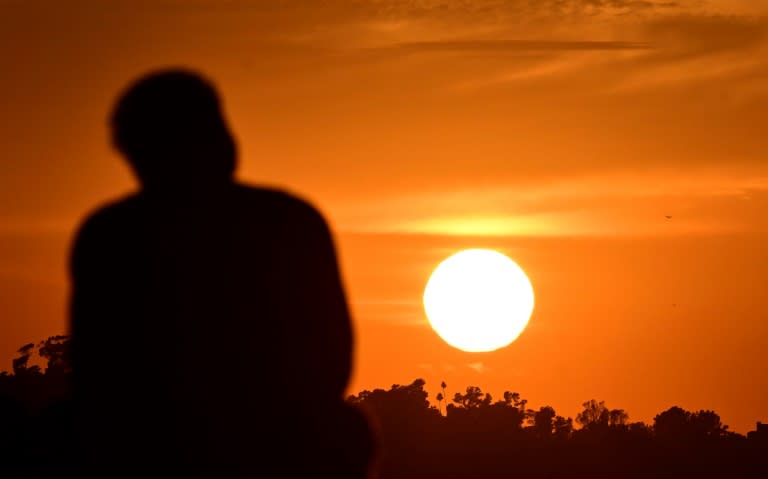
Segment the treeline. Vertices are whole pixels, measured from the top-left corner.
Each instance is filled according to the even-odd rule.
[[[688,411],[675,406],[655,415],[652,425],[633,421],[625,410],[609,408],[603,401],[587,400],[575,418],[559,415],[552,407],[528,408],[528,401],[516,392],[506,392],[497,400],[477,387],[467,387],[449,400],[444,382],[435,396],[437,405],[431,404],[424,380],[417,379],[410,384],[362,392],[347,399],[366,413],[376,433],[379,449],[376,467],[377,479],[530,478],[609,478],[768,477],[768,427],[760,426],[745,436],[728,430],[717,413],[708,410]],[[13,361],[11,372],[0,372],[0,477],[14,479],[61,476],[67,472],[71,455],[73,422],[69,403],[71,370],[68,351],[69,339],[65,336],[54,336],[40,342],[25,345]]]
[[[72,438],[72,416],[70,408],[70,395],[71,363],[69,359],[69,338],[65,336],[54,336],[38,343],[30,343],[19,349],[10,372],[0,372],[0,478],[19,479],[69,477],[66,473],[71,456]]]
[[[604,401],[587,400],[575,418],[560,416],[550,405],[531,410],[518,392],[505,392],[499,401],[477,387],[467,387],[463,393],[455,393],[451,401],[446,401],[446,383],[441,383],[437,408],[429,403],[424,380],[418,379],[408,385],[394,385],[388,390],[364,391],[348,399],[367,412],[378,432],[381,449],[379,468],[382,478],[569,478],[578,477],[601,478],[621,478],[768,477],[768,427],[760,427],[746,436],[730,431],[713,410],[687,411],[679,407],[672,407],[656,415],[652,424],[631,421],[626,411],[607,407]]]

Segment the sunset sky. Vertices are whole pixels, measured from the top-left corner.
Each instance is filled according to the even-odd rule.
[[[356,363],[350,393],[424,378],[433,399],[444,379],[450,395],[472,384],[500,398],[504,390],[519,391],[532,407],[551,405],[562,415],[574,416],[591,397],[628,411],[632,420],[652,421],[653,415],[675,404],[690,410],[714,409],[733,430],[744,433],[768,418],[768,89],[768,0],[695,0],[667,1],[607,0],[326,0],[267,1],[263,0],[0,0],[0,370],[7,370],[18,346],[66,331],[67,257],[71,236],[82,217],[100,203],[137,187],[127,168],[109,146],[105,120],[118,91],[137,76],[155,67],[187,66],[207,74],[218,86],[240,150],[239,178],[250,183],[282,186],[315,202],[333,226],[356,327]],[[420,299],[429,274],[442,259],[464,247],[492,247],[509,255],[529,273],[537,303],[528,328],[511,346],[493,353],[469,354],[450,348],[429,328]]]

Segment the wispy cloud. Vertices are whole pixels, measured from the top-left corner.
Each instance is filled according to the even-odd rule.
[[[660,172],[655,174],[620,174],[570,178],[546,183],[405,194],[396,198],[359,204],[366,215],[356,215],[352,210],[340,211],[340,225],[345,229],[364,232],[439,234],[466,236],[615,236],[652,235],[661,236],[718,233],[740,231],[765,231],[768,227],[768,221],[761,219],[762,198],[768,196],[768,174],[761,176],[729,176],[715,173],[684,176]],[[666,219],[670,214],[674,221]]]
[[[757,75],[768,81],[768,65],[765,60],[768,56],[768,16],[702,15],[687,14],[656,19],[638,26],[638,34],[660,47],[649,54],[614,66],[623,73],[607,91],[622,92],[682,85],[698,84],[714,80],[732,82],[733,86],[740,84],[745,76]]]
[[[482,362],[475,362],[473,363],[467,364],[467,367],[473,370],[479,374],[482,374],[488,372],[488,367]]]
[[[442,79],[447,90],[468,91],[527,81],[544,77],[559,78],[564,82],[593,83],[589,91],[610,94],[696,83],[715,78],[739,81],[743,75],[756,74],[766,77],[760,66],[765,64],[768,26],[768,7],[763,11],[754,8],[728,9],[722,3],[691,1],[553,0],[533,2],[525,0],[460,2],[403,0],[399,1],[359,1],[343,9],[333,1],[315,9],[314,14],[323,16],[332,11],[338,13],[328,22],[316,22],[314,26],[301,21],[313,7],[306,3],[295,4],[295,26],[279,35],[286,41],[335,49],[334,61],[358,64],[367,62],[398,61],[405,56],[421,55],[426,58],[443,58],[452,64],[482,55],[485,60],[481,68],[451,70]],[[540,55],[519,60],[520,55]]]
[[[427,41],[399,43],[386,47],[379,48],[379,50],[387,50],[406,53],[429,52],[493,52],[497,53],[522,51],[526,52],[573,51],[637,50],[644,50],[652,48],[651,44],[644,42],[606,41],[591,40],[579,41],[555,41],[533,40],[476,40],[472,41],[448,40],[446,41]]]
[[[748,50],[764,44],[768,33],[768,18],[764,16],[744,15],[690,14],[677,15],[660,17],[638,25],[638,29],[643,36],[653,41],[664,45],[670,55],[675,56],[681,54],[691,55],[698,54],[710,54],[723,51]]]

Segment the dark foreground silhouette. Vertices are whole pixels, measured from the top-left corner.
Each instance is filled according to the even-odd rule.
[[[223,116],[217,94],[209,82],[194,72],[170,70],[153,73],[130,85],[120,97],[112,117],[113,142],[141,182],[140,191],[98,209],[85,220],[76,236],[71,257],[72,305],[71,313],[73,392],[77,432],[76,464],[81,477],[274,477],[300,477],[310,472],[328,477],[364,477],[371,452],[364,417],[344,402],[343,394],[351,372],[353,333],[332,236],[324,217],[311,204],[283,191],[246,186],[235,181],[236,147]]]
[[[473,386],[451,395],[444,384],[435,397],[438,406],[430,405],[423,380],[416,380],[410,384],[362,392],[346,399],[349,404],[361,408],[374,423],[381,451],[374,471],[380,479],[537,478],[765,478],[768,451],[768,425],[760,425],[746,436],[730,432],[714,411],[688,411],[674,406],[656,415],[651,425],[631,421],[625,410],[608,408],[604,402],[586,401],[574,420],[557,414],[550,406],[532,410],[519,394],[507,391],[499,401]],[[10,373],[0,374],[0,478],[67,477],[73,425],[68,389],[67,338],[53,337],[36,345],[30,344],[21,349]],[[315,392],[308,388],[289,398],[287,392],[253,380],[266,393],[284,402],[278,415],[288,422],[303,415]],[[123,441],[104,447],[136,447],[132,442],[156,441],[147,429]],[[272,419],[276,414],[255,401],[252,414]],[[168,371],[164,356],[153,365],[159,371]],[[119,396],[107,401],[112,408],[124,403]],[[261,470],[250,477],[277,477]],[[141,351],[132,349],[117,354],[136,356]],[[318,471],[300,477],[325,477]],[[290,451],[285,456],[289,462],[295,459]],[[232,364],[223,360],[221,367],[225,369]],[[197,446],[186,442],[192,453]],[[212,477],[228,477],[218,473]],[[295,440],[302,440],[300,431]],[[44,367],[32,364],[42,362]]]

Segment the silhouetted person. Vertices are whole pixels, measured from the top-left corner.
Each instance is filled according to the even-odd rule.
[[[246,186],[235,181],[236,147],[223,116],[215,89],[197,73],[168,69],[141,78],[122,94],[111,117],[114,146],[127,160],[142,185],[140,191],[103,207],[88,217],[80,229],[73,247],[71,269],[73,290],[71,317],[74,387],[80,435],[78,460],[83,477],[295,477],[311,472],[316,477],[363,477],[372,447],[366,421],[342,400],[351,372],[353,332],[331,232],[323,216],[308,203],[284,191]]]

